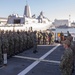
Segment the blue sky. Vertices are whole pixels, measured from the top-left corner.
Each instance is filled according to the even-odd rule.
[[[44,16],[48,17],[52,22],[54,19],[69,19],[69,15],[71,15],[71,21],[75,21],[75,0],[27,0],[29,5],[30,5],[31,9],[32,16],[34,14],[36,14],[37,17],[42,10],[44,12]],[[0,17],[8,17],[8,15],[15,13],[20,14],[18,15],[22,16],[24,12],[24,8],[26,4],[26,0],[0,0]]]

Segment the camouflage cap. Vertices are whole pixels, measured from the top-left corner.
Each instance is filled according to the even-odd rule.
[[[69,47],[71,44],[72,43],[68,40],[62,41],[63,44],[67,44]]]

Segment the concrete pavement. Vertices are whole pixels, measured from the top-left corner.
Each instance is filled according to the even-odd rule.
[[[58,44],[54,44],[54,45],[49,46],[51,45],[38,45],[37,49],[38,51],[35,55],[33,52],[33,48],[17,55],[15,55],[20,57],[15,57],[15,56],[9,59],[8,58],[8,62],[7,66],[5,66],[1,68],[0,69],[0,75],[61,75],[59,67],[59,63],[61,58],[61,56],[63,52],[64,51],[62,46],[55,46]],[[75,75],[75,73],[73,74],[74,75]]]

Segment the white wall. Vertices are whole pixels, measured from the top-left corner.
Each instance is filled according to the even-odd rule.
[[[68,26],[69,25],[69,21],[67,20],[59,20],[55,19],[53,23],[55,26],[59,26],[66,25]]]

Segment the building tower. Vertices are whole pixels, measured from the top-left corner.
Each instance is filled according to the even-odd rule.
[[[71,27],[71,15],[69,15],[69,27]]]
[[[24,15],[27,17],[31,17],[31,12],[30,7],[27,3],[27,2],[26,0],[26,5],[24,11]]]

